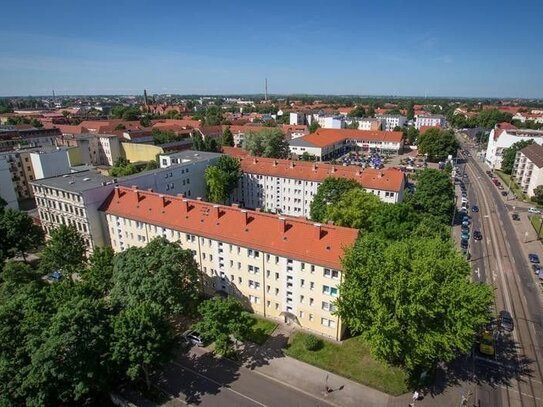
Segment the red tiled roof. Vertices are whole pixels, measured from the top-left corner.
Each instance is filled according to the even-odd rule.
[[[434,128],[441,130],[441,127],[437,126],[421,126],[419,130],[420,135],[421,134],[423,134],[428,130]]]
[[[370,141],[376,141],[399,142],[403,139],[403,133],[398,131],[387,132],[385,131],[374,131],[350,129],[317,129],[316,133],[309,134],[300,138],[311,143],[319,147],[323,147],[348,139],[353,139],[363,141],[367,140]]]
[[[510,123],[506,122],[496,123],[496,128],[503,129],[516,129],[518,128],[514,125]]]
[[[359,167],[355,166],[346,166],[277,159],[248,156],[238,156],[241,163],[241,169],[246,173],[304,180],[318,182],[322,182],[328,177],[332,177],[352,179],[358,182],[363,188],[399,192],[404,186],[405,174],[396,168],[372,169],[368,168],[363,170]],[[230,154],[226,150],[225,154]]]
[[[249,154],[245,149],[236,147],[224,146],[222,148],[223,153],[233,157],[238,157],[249,156]]]
[[[153,122],[153,128],[156,127],[161,127],[173,125],[177,125],[185,128],[189,127],[193,128],[197,128],[201,127],[201,124],[199,120],[187,119],[165,119],[159,121]]]
[[[315,224],[309,221],[284,217],[226,206],[216,205],[202,201],[177,197],[122,187],[116,187],[100,209],[106,213],[156,225],[257,250],[324,266],[340,269],[344,248],[352,246],[358,235],[358,230],[342,227]]]

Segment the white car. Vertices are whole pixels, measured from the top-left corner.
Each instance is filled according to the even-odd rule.
[[[468,202],[468,198],[466,197],[462,197],[461,202],[463,203],[467,203]]]
[[[539,214],[542,212],[539,209],[531,207],[531,208],[528,209],[528,213]]]

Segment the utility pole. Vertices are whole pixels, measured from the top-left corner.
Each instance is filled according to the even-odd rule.
[[[268,99],[268,85],[267,76],[265,79],[265,101],[269,100]]]

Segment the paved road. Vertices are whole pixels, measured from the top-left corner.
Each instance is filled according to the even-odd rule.
[[[251,369],[241,367],[237,364],[226,359],[216,359],[210,354],[202,353],[196,356],[188,354],[181,356],[164,371],[162,380],[157,384],[159,388],[174,397],[184,404],[203,406],[230,406],[251,407],[262,406],[331,407],[332,405],[320,399],[304,393],[264,376]],[[321,394],[321,398],[325,395]]]
[[[486,379],[478,388],[476,397],[482,406],[536,406],[543,405],[542,361],[543,325],[539,288],[534,278],[512,223],[510,208],[506,207],[501,196],[480,165],[472,158],[467,158],[467,171],[471,188],[470,201],[478,204],[480,211],[474,219],[483,232],[483,239],[480,245],[474,243],[471,248],[473,268],[476,272],[473,278],[493,284],[496,289],[496,312],[505,309],[511,312],[515,321],[515,329],[512,335],[503,335],[498,340],[496,360],[489,360],[476,355],[473,367],[476,376]]]

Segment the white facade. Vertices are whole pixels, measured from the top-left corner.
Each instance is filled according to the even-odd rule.
[[[39,151],[30,153],[30,157],[35,176],[35,179],[39,179],[61,175],[70,173],[70,165],[68,155],[68,151],[64,149],[59,149],[52,151]]]
[[[86,135],[76,136],[77,144],[80,149],[82,162],[87,164],[113,166],[121,155],[120,150],[120,142],[118,137],[114,135],[90,134],[84,134]]]
[[[317,120],[321,128],[325,128],[340,129],[345,127],[344,124],[344,118],[341,116],[319,116]]]
[[[501,169],[502,158],[504,150],[512,146],[514,143],[525,140],[533,140],[536,144],[543,145],[543,130],[515,129],[496,129],[496,128],[491,131],[488,142],[485,158],[485,162],[493,169]]]
[[[383,123],[383,119],[371,118],[366,118],[360,117],[362,118],[346,118],[345,121],[346,124],[349,125],[355,121],[357,122],[358,126],[358,130],[375,131],[382,130]]]
[[[18,204],[14,186],[12,180],[12,175],[10,169],[10,164],[6,157],[0,156],[0,196],[7,204],[7,208],[18,209]]]
[[[305,115],[304,113],[296,112],[291,112],[290,115],[289,125],[301,125],[305,124]]]
[[[446,118],[441,115],[427,115],[423,116],[417,116],[415,122],[415,126],[418,131],[422,127],[439,127],[441,128],[446,127],[447,123]]]
[[[407,121],[407,119],[405,116],[397,115],[376,115],[376,118],[381,119],[383,122],[382,126],[384,131],[392,131],[397,127],[403,127]]]
[[[512,173],[516,182],[520,187],[524,193],[531,197],[535,195],[534,191],[538,186],[543,185],[543,147],[539,145],[532,145],[518,152],[515,161]]]

